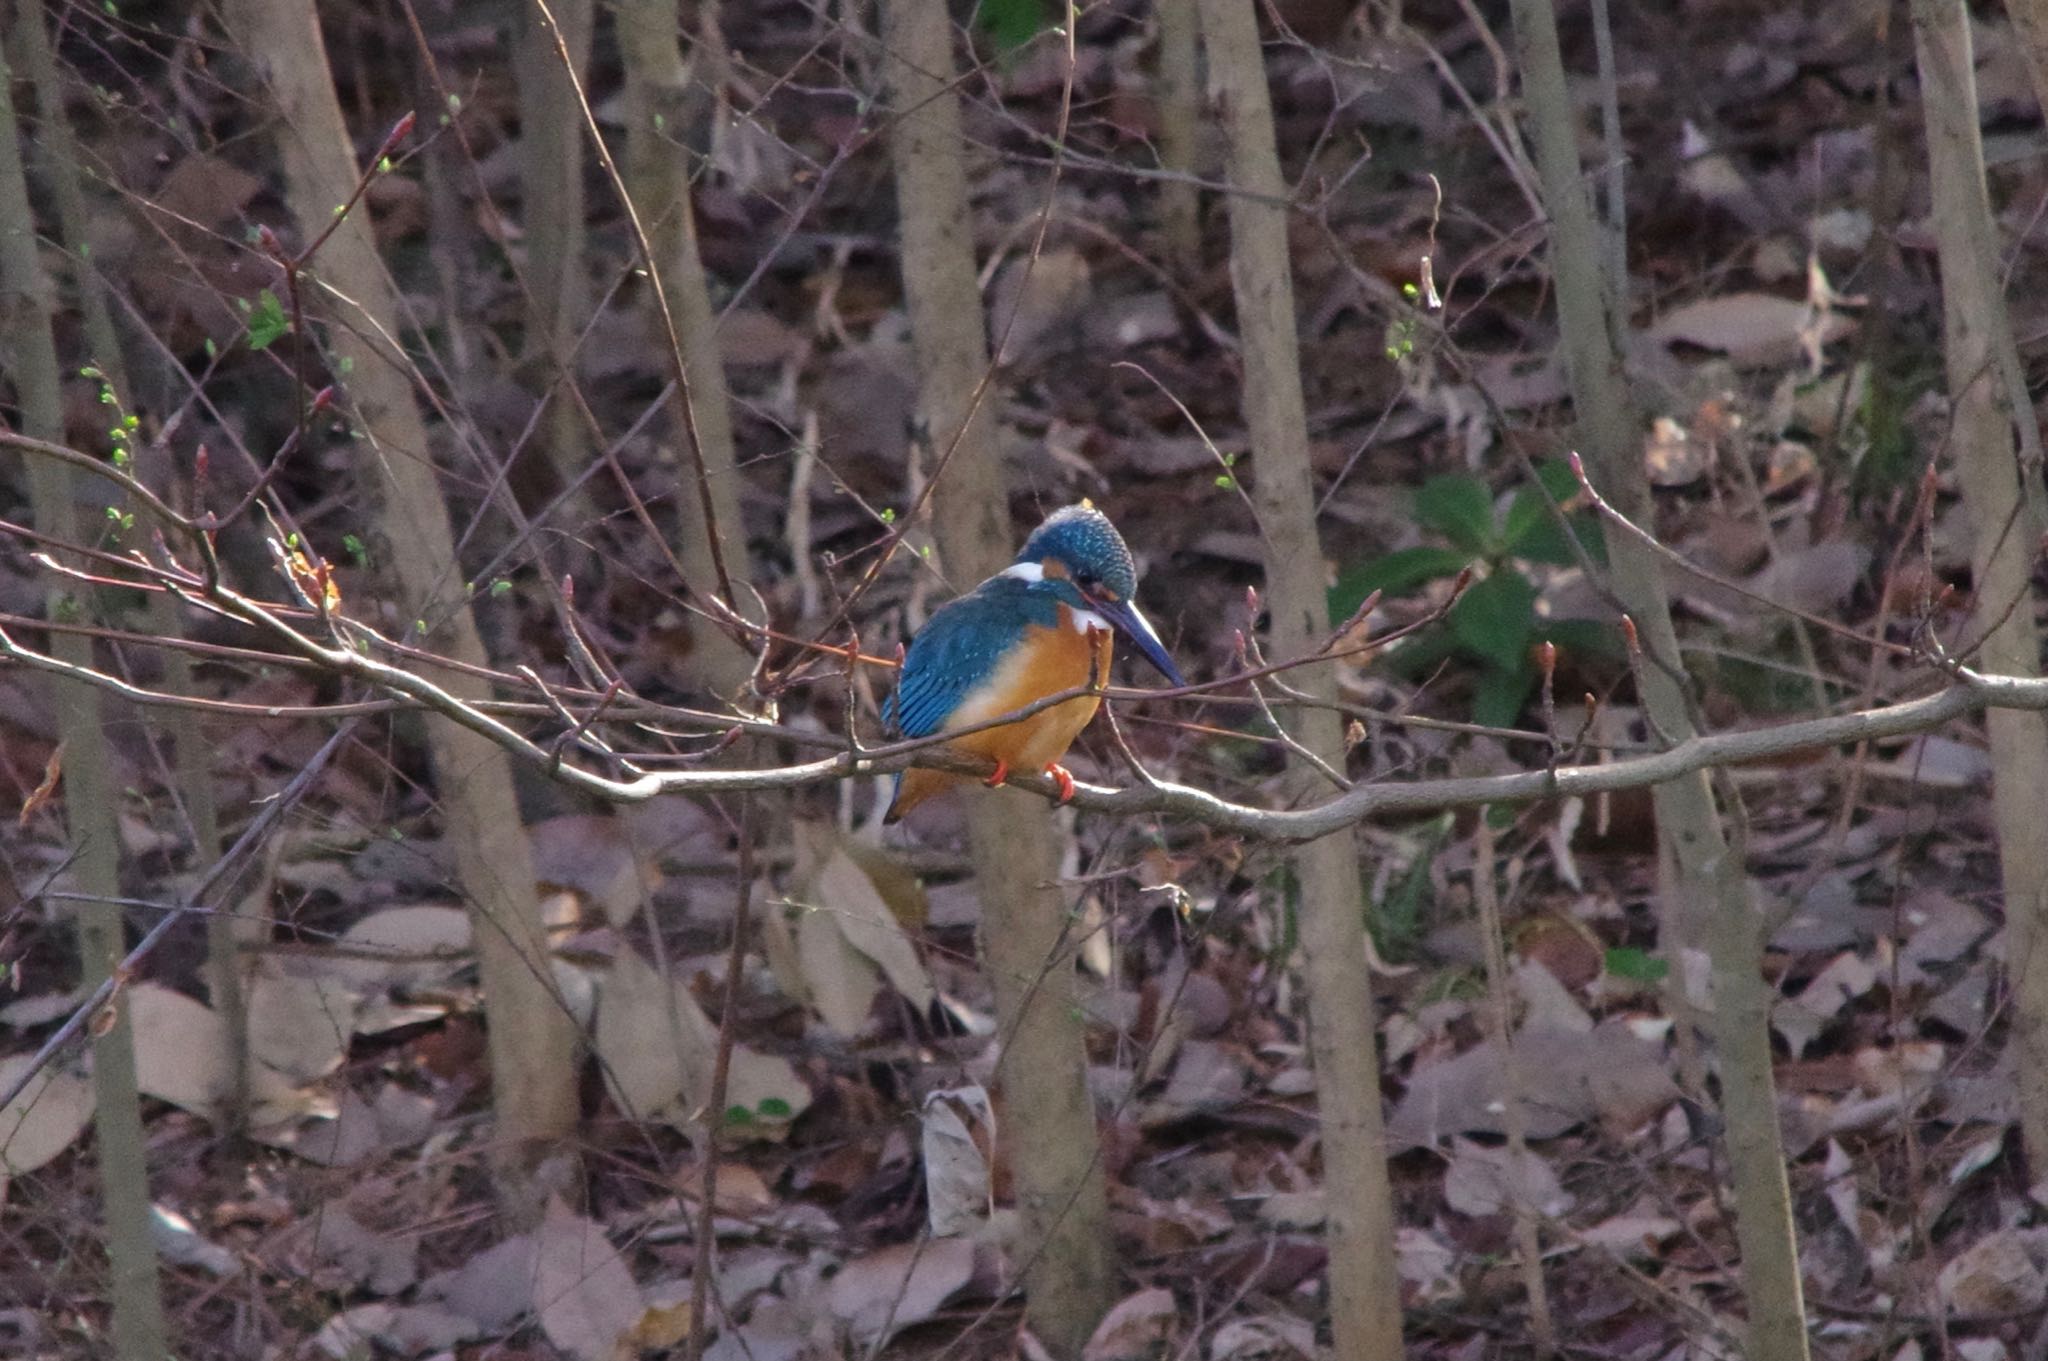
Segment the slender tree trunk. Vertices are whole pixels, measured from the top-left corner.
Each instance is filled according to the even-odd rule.
[[[1942,279],[1946,367],[1953,409],[1952,442],[1963,497],[1975,530],[1973,639],[1981,639],[1980,667],[1996,675],[2039,676],[2040,640],[2030,576],[2044,527],[2032,504],[2041,474],[2039,465],[2015,458],[2015,422],[2036,420],[2023,387],[2014,390],[2000,352],[2012,348],[2012,331],[2000,282],[2000,249],[1987,195],[1968,12],[1958,0],[1913,0],[1912,14],[1930,167],[1932,207]],[[2009,944],[2007,967],[2015,999],[2011,1041],[2017,1050],[2022,1130],[2030,1177],[2037,1185],[2048,1178],[2048,844],[2042,837],[2043,810],[2048,808],[2048,724],[2040,713],[1997,709],[1986,716],[1994,765],[1993,809],[1998,834]]]
[[[537,1218],[550,1191],[563,1188],[576,1120],[575,1025],[553,985],[529,846],[513,791],[510,760],[490,739],[450,723],[429,722],[426,728],[436,787],[461,888],[472,910],[489,1013],[489,1050],[499,1134],[496,1160],[502,1204],[517,1223]],[[341,223],[312,264],[314,275],[361,312],[329,330],[335,371],[346,387],[343,406],[358,429],[358,476],[382,540],[376,558],[389,564],[399,597],[400,632],[422,622],[428,641],[461,666],[487,663],[453,551],[449,520],[430,461],[431,442],[409,384],[410,362],[386,340],[400,333],[396,292],[375,251],[370,225],[360,210]],[[316,15],[310,0],[232,0],[223,7],[240,51],[260,67],[280,118],[279,133],[289,205],[308,236],[331,221],[334,205],[346,201],[359,172],[332,84]],[[489,685],[453,670],[442,682],[466,701],[489,699]]]
[[[101,279],[81,250],[90,237],[90,220],[61,85],[40,5],[20,4],[15,15],[19,55],[36,91],[48,181],[64,240],[70,249],[75,292],[84,321],[88,360],[124,403],[135,400]],[[223,1104],[228,1127],[239,1133],[247,1116],[248,1039],[239,946],[249,932],[233,913],[223,911],[208,917],[208,991],[228,1044],[224,1060],[233,1085]],[[211,763],[193,710],[177,707],[160,715],[171,739],[178,794],[192,833],[195,869],[203,869],[221,853],[221,839]],[[164,638],[183,638],[185,629],[180,603],[166,591],[149,596],[150,627]],[[197,695],[189,654],[172,647],[163,652],[170,693]]]
[[[2038,108],[2048,117],[2048,0],[2008,0],[2006,8],[2028,64],[2030,79],[2036,94]]]
[[[1160,187],[1161,228],[1169,266],[1183,283],[1192,282],[1200,261],[1200,195],[1194,179],[1201,126],[1199,16],[1191,0],[1161,0],[1156,8],[1159,39],[1157,88],[1160,117],[1160,152],[1162,168],[1177,177],[1163,181]]]
[[[993,982],[1004,1045],[999,1073],[1026,1236],[1017,1257],[1026,1264],[1027,1320],[1055,1355],[1074,1358],[1113,1299],[1115,1275],[1071,953],[1063,936],[1069,909],[1057,880],[1059,856],[1051,815],[1040,801],[1009,791],[969,791],[968,829],[982,909],[982,949]],[[934,526],[944,569],[962,589],[1002,569],[1010,557],[1010,531],[1000,457],[986,410],[968,416],[989,367],[956,98],[952,91],[952,33],[944,0],[886,0],[882,7],[885,77],[898,119],[891,142],[901,220],[903,279],[917,359],[921,411],[936,456],[958,443],[934,490]]]
[[[1678,939],[1664,942],[1680,977],[1678,950],[1683,941],[1705,939],[1713,962],[1715,1028],[1753,1361],[1803,1361],[1807,1354],[1802,1288],[1771,1071],[1767,992],[1762,977],[1763,925],[1749,892],[1745,867],[1723,832],[1708,776],[1701,774],[1659,785],[1654,792],[1661,853],[1672,870],[1665,919]],[[1543,198],[1551,219],[1551,260],[1582,450],[1594,484],[1631,519],[1647,528],[1653,505],[1641,458],[1642,425],[1621,364],[1619,304],[1603,283],[1601,238],[1579,163],[1575,113],[1567,90],[1552,0],[1510,0]],[[1644,545],[1623,533],[1607,533],[1611,587],[1633,619],[1648,660],[1637,677],[1644,711],[1665,741],[1684,741],[1696,733],[1660,566]]]
[[[957,441],[959,446],[933,492],[932,505],[945,570],[962,590],[1007,565],[1011,542],[1005,476],[993,438],[992,400],[973,400],[988,371],[986,328],[976,276],[974,226],[970,208],[959,107],[951,84],[954,68],[947,8],[934,0],[882,0],[883,74],[897,119],[890,139],[900,217],[903,284],[920,374],[920,421],[935,459]]]
[[[744,539],[731,411],[712,306],[692,216],[689,174],[692,159],[683,142],[691,110],[690,74],[677,43],[680,19],[678,0],[621,0],[617,15],[618,38],[625,67],[626,143],[624,177],[648,235],[658,277],[681,337],[702,458],[712,494],[714,524],[707,526],[700,499],[684,483],[695,475],[682,459],[667,459],[682,491],[678,498],[683,523],[678,555],[692,583],[706,588],[717,580],[710,540],[715,532],[735,580],[744,561]],[[701,681],[719,696],[733,698],[751,677],[753,658],[723,631],[697,620],[692,626],[693,660],[701,667]],[[685,414],[678,408],[671,423],[673,440],[689,438]],[[659,338],[664,334],[657,317],[648,332]]]
[[[95,1029],[93,1052],[96,1134],[110,1271],[113,1346],[120,1361],[157,1361],[169,1353],[151,1225],[151,1204],[129,1011],[123,993],[115,992],[112,1026]],[[91,897],[77,908],[83,985],[89,990],[103,982],[126,951],[120,895],[117,815],[120,796],[104,734],[99,691],[87,684],[51,683],[60,729],[64,809],[78,889]],[[59,364],[52,329],[48,282],[41,270],[10,81],[0,80],[0,335],[5,335],[9,371],[27,435],[59,443],[64,439]],[[28,463],[36,525],[61,543],[84,543],[70,469],[40,457]],[[76,667],[93,665],[91,641],[76,634],[55,633],[50,644],[53,654]],[[91,613],[92,601],[69,586],[54,589],[47,600],[51,618]],[[4,43],[0,41],[0,73],[10,73]]]
[[[588,460],[589,439],[573,388],[576,381],[576,342],[590,304],[584,245],[583,145],[584,123],[575,87],[588,66],[593,22],[592,0],[546,0],[546,15],[538,0],[524,0],[513,57],[520,113],[520,167],[528,312],[524,351],[526,366],[544,390],[547,408],[538,433],[562,486],[580,477]],[[580,533],[592,518],[592,498],[580,492],[563,505],[570,534]]]
[[[1286,229],[1286,188],[1279,169],[1268,89],[1253,9],[1237,0],[1200,0],[1210,91],[1224,131],[1230,196],[1231,271],[1244,356],[1243,408],[1254,457],[1252,497],[1266,545],[1273,654],[1293,658],[1319,647],[1329,629],[1326,574],[1317,532]],[[1334,835],[1302,847],[1293,856],[1321,1130],[1333,1337],[1337,1356],[1391,1358],[1401,1354],[1399,1283],[1392,1252],[1394,1221],[1386,1158],[1363,896],[1354,837]],[[1296,739],[1323,761],[1341,768],[1347,758],[1341,719],[1332,708],[1299,710],[1289,723]],[[1292,672],[1289,681],[1317,700],[1335,700],[1334,667],[1323,664]],[[1321,777],[1306,763],[1296,763],[1293,792],[1306,796]]]

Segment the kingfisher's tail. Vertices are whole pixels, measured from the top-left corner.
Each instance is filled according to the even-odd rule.
[[[943,789],[957,778],[943,771],[920,768],[911,768],[898,773],[891,804],[884,816],[884,824],[897,823],[916,806]]]

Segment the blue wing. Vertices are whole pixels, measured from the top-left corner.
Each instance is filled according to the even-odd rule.
[[[897,690],[884,710],[884,719],[906,738],[924,737],[939,732],[964,699],[989,678],[1027,625],[1052,626],[1058,623],[1058,600],[1015,579],[998,577],[938,609],[911,642],[904,661]]]

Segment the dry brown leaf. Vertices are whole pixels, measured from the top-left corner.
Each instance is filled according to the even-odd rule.
[[[15,1100],[0,1110],[0,1191],[9,1177],[34,1170],[50,1162],[70,1146],[91,1119],[96,1104],[91,1076],[54,1063],[36,1075]],[[11,1086],[31,1065],[34,1055],[22,1054],[0,1059],[0,1087]]]
[[[1179,1339],[1180,1310],[1171,1291],[1153,1286],[1125,1297],[1106,1313],[1083,1349],[1082,1361],[1146,1361],[1170,1353]]]
[[[1682,1231],[1683,1226],[1676,1220],[1660,1213],[1646,1198],[1624,1212],[1583,1230],[1576,1231],[1573,1236],[1583,1242],[1606,1249],[1626,1258],[1641,1259],[1653,1257],[1665,1242]]]
[[[1750,591],[1780,605],[1810,614],[1829,614],[1858,587],[1869,567],[1873,556],[1866,546],[1841,540],[1830,540],[1801,548],[1781,552],[1746,583]]]
[[[59,784],[62,770],[64,747],[61,741],[49,754],[42,780],[23,802],[18,819],[18,826],[25,827],[32,816],[51,799]]]
[[[615,959],[601,981],[594,1047],[616,1098],[627,1112],[641,1119],[667,1111],[687,1091],[701,1095],[708,1090],[716,1052],[716,1033],[686,988],[662,978],[636,950],[626,949]]]
[[[218,1015],[199,1001],[156,984],[143,982],[126,990],[133,1032],[138,1086],[142,1092],[211,1119],[231,1089],[227,1029]]]
[[[1146,1103],[1140,1114],[1141,1122],[1150,1125],[1170,1123],[1198,1113],[1228,1109],[1242,1099],[1248,1084],[1242,1056],[1229,1046],[1216,1041],[1188,1040],[1181,1045],[1165,1089],[1156,1099]]]
[[[815,1002],[832,1027],[847,1036],[857,1032],[872,1001],[875,969],[920,1013],[929,1007],[936,993],[921,958],[880,889],[829,827],[809,825],[799,829],[799,854],[815,867],[797,904],[805,912],[798,922],[798,950]],[[835,948],[826,925],[845,943]]]
[[[1625,1019],[1609,1019],[1584,1034],[1544,1027],[1524,1027],[1514,1038],[1514,1057],[1523,1074],[1538,1075],[1525,1092],[1526,1133],[1533,1138],[1549,1138],[1589,1119],[1600,1119],[1616,1129],[1630,1129],[1651,1117],[1678,1095],[1663,1054],[1656,1046],[1638,1037]],[[1499,1048],[1490,1039],[1452,1058],[1417,1068],[1388,1122],[1389,1139],[1395,1147],[1431,1144],[1453,1133],[1504,1133],[1505,1085]]]
[[[598,1004],[595,1047],[619,1098],[638,1116],[659,1116],[681,1125],[695,1120],[709,1097],[718,1041],[717,1028],[680,981],[663,979],[635,950],[623,950],[603,977]],[[746,1117],[728,1122],[733,1132],[775,1134],[811,1103],[810,1089],[787,1061],[738,1042],[732,1048],[725,1104],[729,1113],[745,1110]]]
[[[1518,1159],[1507,1146],[1489,1146],[1454,1138],[1444,1180],[1444,1198],[1450,1208],[1469,1217],[1489,1216],[1513,1209],[1518,1202],[1540,1216],[1557,1217],[1569,1210],[1574,1199],[1563,1190],[1549,1162],[1526,1149]]]
[[[469,1319],[432,1305],[395,1305],[381,1302],[353,1307],[335,1316],[313,1337],[312,1346],[335,1361],[349,1361],[387,1349],[398,1356],[411,1357],[449,1350],[480,1335],[476,1325]]]
[[[885,1340],[899,1331],[930,1319],[956,1295],[972,1284],[977,1272],[977,1247],[970,1239],[954,1237],[888,1246],[846,1263],[832,1279],[827,1291],[827,1307],[848,1329],[854,1339],[865,1346]]]
[[[349,957],[336,958],[328,965],[330,974],[365,993],[378,990],[402,991],[431,986],[450,978],[463,967],[472,942],[468,914],[460,908],[435,904],[385,908],[362,919],[345,932],[341,942],[350,952]]]
[[[1056,342],[1072,335],[1082,316],[1089,310],[1091,269],[1081,252],[1066,248],[1043,251],[1034,258],[1018,257],[1003,264],[990,291],[990,349],[1002,345],[1001,362],[1014,363],[1029,356],[1042,339]]]
[[[1786,1041],[1794,1058],[1802,1057],[1806,1047],[1819,1035],[1848,1002],[1866,993],[1878,980],[1877,966],[1854,952],[1843,952],[1830,961],[1796,997],[1779,1000],[1772,1009],[1771,1025]]]
[[[691,1333],[694,1319],[691,1282],[684,1280],[667,1282],[646,1291],[648,1299],[645,1311],[623,1338],[623,1346],[632,1354],[678,1347]]]
[[[989,1156],[996,1135],[993,1109],[987,1091],[977,1085],[929,1093],[924,1100],[921,1123],[921,1146],[928,1205],[928,1224],[934,1237],[972,1232],[987,1221],[994,1205]]]
[[[314,973],[281,956],[266,956],[260,961],[247,990],[247,1033],[252,1056],[297,1082],[306,1083],[324,1077],[342,1065],[351,1038],[360,999],[354,989],[323,973]]]
[[[532,1234],[520,1234],[483,1249],[458,1268],[431,1277],[422,1285],[422,1295],[441,1301],[451,1310],[473,1320],[484,1334],[496,1334],[508,1330],[531,1309],[537,1246]]]
[[[1287,1361],[1291,1358],[1309,1361],[1319,1355],[1315,1342],[1313,1325],[1306,1320],[1283,1314],[1246,1318],[1233,1318],[1218,1327],[1210,1340],[1207,1361]]]
[[[411,1287],[417,1279],[418,1235],[403,1231],[384,1232],[367,1227],[341,1204],[325,1205],[301,1225],[305,1248],[315,1259],[339,1269],[350,1285],[380,1296],[394,1295]]]
[[[795,961],[800,972],[802,997],[832,1031],[848,1038],[859,1034],[865,1027],[883,980],[875,964],[852,946],[827,910],[802,906],[795,924]]]
[[[1434,1303],[1455,1300],[1463,1293],[1457,1272],[1457,1253],[1450,1246],[1426,1231],[1412,1226],[1402,1226],[1396,1230],[1395,1243],[1397,1273],[1411,1290],[1415,1303]]]
[[[559,1199],[550,1200],[542,1226],[536,1231],[532,1299],[547,1340],[575,1361],[614,1361],[622,1341],[646,1314],[646,1303],[627,1265],[598,1224],[569,1210]]]
[[[572,890],[602,909],[613,927],[627,926],[662,878],[652,861],[644,864],[636,857],[631,826],[620,818],[604,814],[569,814],[543,820],[529,827],[536,877],[543,885]]]
[[[1944,1265],[1937,1280],[1937,1292],[1950,1313],[1963,1318],[1996,1317],[2032,1312],[2048,1302],[2048,1281],[2018,1231],[2000,1228],[1985,1235]]]
[[[62,992],[37,994],[21,998],[0,1007],[0,1023],[14,1028],[27,1029],[42,1026],[66,1016],[85,998],[86,992],[83,986]]]
[[[1666,343],[1679,342],[1722,353],[1738,365],[1765,365],[1796,360],[1802,352],[1804,336],[1815,326],[1815,315],[1807,303],[1764,293],[1744,292],[1697,300],[1667,313],[1649,329],[1650,338]],[[1853,329],[1846,318],[1830,314],[1820,332],[1824,342],[1838,339]]]

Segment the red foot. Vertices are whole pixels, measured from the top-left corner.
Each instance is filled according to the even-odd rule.
[[[984,784],[988,787],[993,788],[998,787],[1006,783],[1009,773],[1009,768],[1006,761],[998,759],[993,773],[985,779]]]
[[[1055,762],[1046,767],[1046,774],[1055,781],[1059,792],[1056,801],[1057,805],[1065,805],[1073,800],[1076,792],[1074,779],[1069,771]]]

